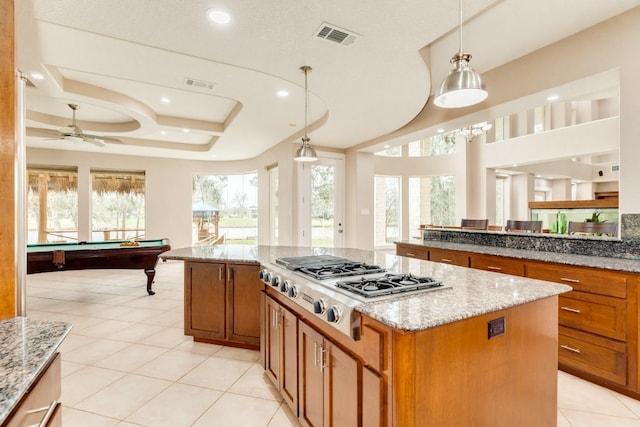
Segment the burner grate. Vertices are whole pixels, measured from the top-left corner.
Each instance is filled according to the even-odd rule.
[[[428,277],[424,277],[414,276],[410,274],[394,274],[388,273],[381,277],[373,278],[369,278],[363,277],[357,280],[343,281],[336,282],[337,287],[367,298],[422,290],[439,288],[444,285],[440,282]]]
[[[365,274],[380,273],[385,271],[384,269],[376,265],[370,265],[365,263],[351,262],[345,262],[347,263],[326,264],[302,267],[298,269],[299,272],[320,280],[339,277],[359,275]]]

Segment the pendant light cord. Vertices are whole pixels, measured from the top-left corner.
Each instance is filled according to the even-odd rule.
[[[308,67],[304,67],[305,81],[305,125],[304,134],[305,140],[309,139],[308,138],[307,132],[308,120],[309,113],[308,102],[308,83],[307,81]]]
[[[462,0],[459,0],[459,53],[461,54],[463,53],[462,46]]]

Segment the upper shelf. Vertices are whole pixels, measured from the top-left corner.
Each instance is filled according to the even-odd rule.
[[[564,209],[587,208],[618,208],[618,198],[603,198],[605,199],[585,200],[550,201],[529,202],[529,209]]]

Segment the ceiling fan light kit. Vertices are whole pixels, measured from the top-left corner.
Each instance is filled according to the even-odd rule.
[[[311,162],[317,160],[317,155],[315,151],[310,144],[310,139],[307,134],[308,128],[308,118],[309,114],[308,97],[308,84],[307,77],[308,73],[312,70],[310,66],[303,66],[299,68],[305,74],[305,112],[304,135],[302,138],[302,144],[300,148],[295,152],[294,160],[301,162]]]
[[[459,108],[474,105],[485,100],[488,95],[483,81],[479,73],[469,66],[469,62],[472,56],[468,53],[464,53],[462,49],[462,0],[459,0],[459,51],[454,55],[450,61],[454,66],[453,68],[439,86],[435,94],[434,101],[435,105],[442,108]]]

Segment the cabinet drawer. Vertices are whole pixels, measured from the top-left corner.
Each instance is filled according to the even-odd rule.
[[[436,262],[446,263],[459,266],[469,267],[469,257],[468,253],[453,251],[438,249],[429,249],[429,260]]]
[[[472,255],[470,258],[470,267],[474,268],[507,274],[520,276],[524,276],[525,268],[525,264],[523,261],[512,259],[495,256],[485,255]]]
[[[26,393],[14,414],[8,422],[7,427],[16,427],[38,425],[44,419],[46,415],[49,415],[49,422],[43,425],[52,426],[60,425],[59,404],[57,401],[60,397],[61,393],[61,358],[59,352],[33,385]]]
[[[560,326],[558,339],[559,365],[576,369],[611,381],[623,386],[627,386],[627,363],[626,344]]]
[[[570,327],[604,336],[622,341],[626,341],[626,323],[627,307],[626,300],[610,297],[573,291],[573,292],[559,296],[559,324]]]
[[[574,290],[621,298],[627,298],[627,277],[619,273],[587,268],[573,267],[555,264],[526,263],[526,276],[532,278],[556,282],[566,284],[573,287]]]
[[[410,257],[424,260],[428,260],[428,249],[423,247],[402,245],[397,245],[396,250],[396,254],[400,256]]]

